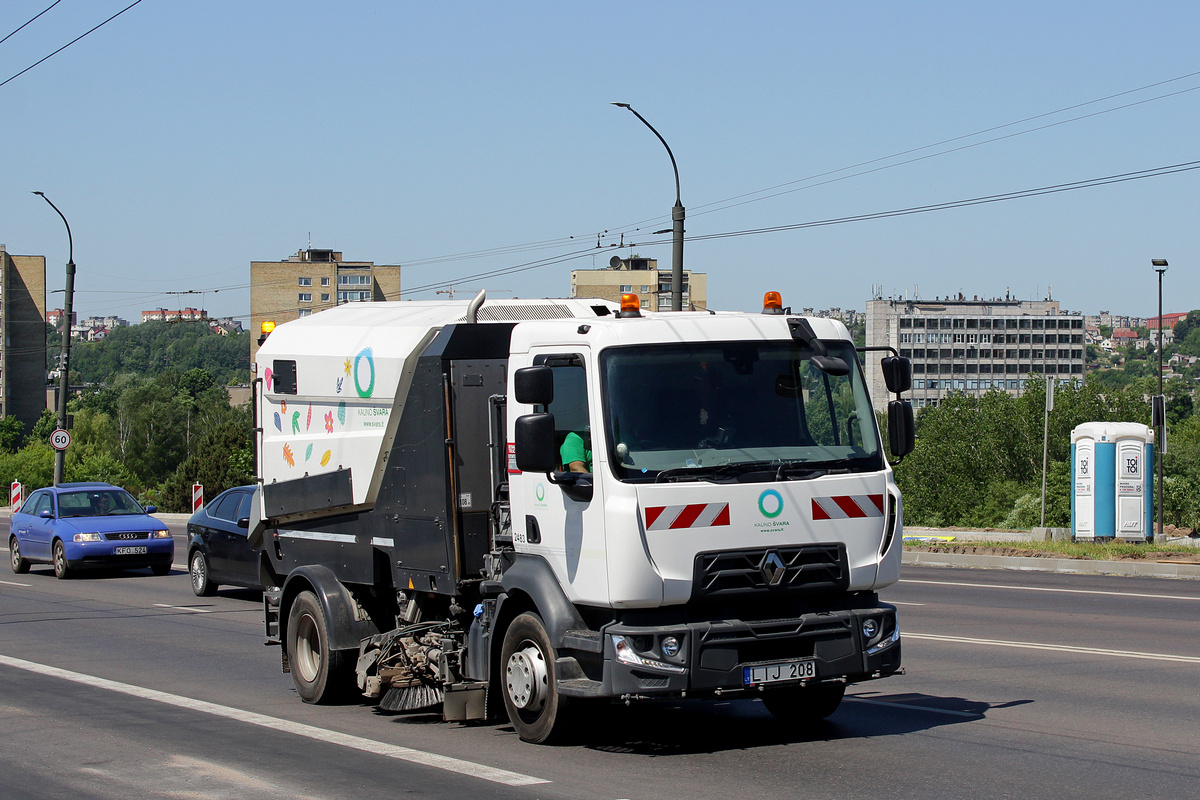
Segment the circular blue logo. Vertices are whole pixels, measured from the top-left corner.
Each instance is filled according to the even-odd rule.
[[[782,512],[784,505],[782,497],[780,493],[773,489],[768,489],[761,494],[758,500],[759,509],[763,516],[769,519],[772,519],[779,516]]]
[[[356,355],[353,367],[353,375],[357,392],[360,397],[367,398],[371,396],[373,391],[375,380],[375,373],[372,349],[369,347],[364,349]],[[363,388],[359,378],[359,367],[360,361],[365,358],[369,369],[369,382],[366,389]]]

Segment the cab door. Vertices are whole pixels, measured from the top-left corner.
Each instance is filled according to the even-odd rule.
[[[605,446],[596,424],[601,418],[590,353],[587,349],[534,351],[533,364],[549,366],[554,377],[554,399],[548,406],[535,408],[553,415],[555,423],[555,445],[559,453],[559,471],[548,474],[524,474],[522,482],[524,497],[525,519],[514,519],[514,539],[520,551],[540,554],[549,562],[570,599],[579,603],[605,604],[608,599],[603,476],[606,467]],[[590,472],[567,474],[570,460],[581,462]],[[591,487],[590,492],[580,490],[585,484]]]

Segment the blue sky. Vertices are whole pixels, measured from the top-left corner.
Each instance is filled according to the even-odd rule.
[[[11,253],[46,255],[50,289],[61,289],[67,248],[62,222],[31,190],[44,191],[71,221],[78,267],[76,309],[83,316],[113,313],[137,322],[141,309],[202,304],[214,315],[247,316],[249,261],[282,259],[309,245],[342,250],[346,259],[402,264],[406,299],[433,299],[438,288],[490,289],[496,297],[564,296],[572,269],[602,267],[623,248],[670,263],[669,220],[675,185],[666,152],[648,129],[611,101],[629,102],[664,135],[678,160],[687,222],[686,268],[707,273],[711,307],[756,311],[766,290],[779,290],[791,306],[863,308],[877,285],[885,295],[1044,297],[1050,289],[1067,310],[1156,314],[1157,286],[1150,258],[1169,258],[1163,305],[1167,312],[1200,307],[1200,170],[952,210],[752,235],[705,237],[977,198],[1200,161],[1200,4],[1181,2],[834,3],[788,2],[429,3],[283,0],[146,0],[39,66],[1,86],[0,239]],[[133,0],[65,0],[0,45],[1,82],[127,6]],[[0,6],[0,38],[46,8],[54,0],[8,0]]]

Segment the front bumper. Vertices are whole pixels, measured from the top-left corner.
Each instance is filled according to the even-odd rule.
[[[795,683],[841,681],[852,683],[893,675],[901,667],[901,646],[895,608],[882,603],[875,607],[804,614],[795,618],[758,621],[727,620],[655,626],[634,626],[617,623],[605,627],[603,634],[604,657],[603,694],[619,697],[639,697],[722,694],[737,691],[759,691],[759,685],[745,683],[746,666],[810,659],[815,663],[815,677]],[[643,664],[631,664],[618,659],[614,646],[615,635],[633,643]],[[679,643],[679,652],[673,656],[665,655],[662,643],[671,636]],[[868,618],[876,621],[877,633],[868,639],[862,630]]]
[[[175,545],[173,539],[145,539],[129,541],[64,542],[64,550],[69,566],[74,569],[97,568],[132,569],[173,562]],[[146,553],[124,553],[117,549],[131,547],[146,547]]]

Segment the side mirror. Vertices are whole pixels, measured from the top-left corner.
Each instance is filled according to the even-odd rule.
[[[39,513],[39,517],[45,519],[54,519],[54,512],[50,509],[44,509]]]
[[[890,393],[900,394],[911,390],[912,378],[911,362],[908,358],[899,356],[892,357],[886,357],[881,360],[881,367],[887,389]]]
[[[146,514],[153,514],[157,512],[157,507],[153,505],[148,505],[144,507]]]
[[[237,520],[237,527],[244,529],[249,529],[249,517],[244,517]]]
[[[519,416],[515,422],[515,456],[518,469],[525,472],[549,473],[558,467],[558,455],[555,449],[555,424],[554,415],[547,413],[539,413]]]
[[[913,409],[909,402],[901,400],[893,400],[888,402],[888,428],[889,448],[894,458],[900,459],[912,452],[915,446],[915,435]]]
[[[514,396],[517,403],[548,406],[552,403],[554,396],[554,384],[552,371],[550,367],[542,365],[517,369],[514,376]]]

